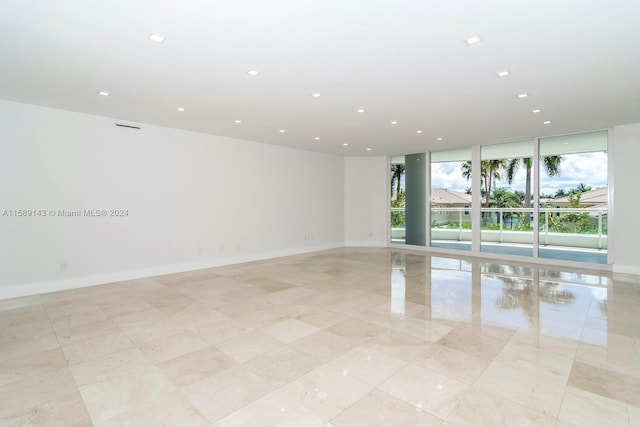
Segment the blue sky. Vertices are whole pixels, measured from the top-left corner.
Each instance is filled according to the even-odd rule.
[[[607,186],[607,153],[601,152],[563,155],[563,159],[560,168],[561,174],[557,177],[549,177],[543,171],[540,178],[540,188],[542,194],[553,194],[559,189],[571,189],[582,183],[593,188]],[[464,192],[472,184],[461,176],[460,163],[438,163],[432,165],[432,188],[446,188],[456,191]],[[499,183],[499,187],[510,187],[512,191],[524,191],[526,171],[521,167],[511,185],[504,180]]]

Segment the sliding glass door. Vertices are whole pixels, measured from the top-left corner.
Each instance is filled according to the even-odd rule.
[[[537,200],[532,196],[535,174],[533,158],[534,150],[533,142],[530,140],[521,142],[485,146],[481,147],[481,167],[480,165],[482,198],[481,221],[481,252],[506,253],[514,255],[533,256],[533,234],[534,226],[533,203]]]
[[[472,226],[471,149],[463,149],[431,153],[430,228],[432,247],[449,248],[464,250],[471,250]]]
[[[607,263],[608,196],[607,167],[607,131],[580,134],[493,145],[479,147],[430,153],[430,175],[425,163],[429,157],[423,153],[393,157],[391,164],[391,242],[422,246],[426,245],[427,223],[431,247],[469,251],[477,241],[482,252],[593,263]],[[472,196],[476,191],[480,206],[474,206]],[[477,189],[471,184],[474,174],[480,175],[474,179]]]
[[[539,257],[548,258],[606,264],[607,259],[608,189],[607,146],[607,131],[540,139],[540,196]]]

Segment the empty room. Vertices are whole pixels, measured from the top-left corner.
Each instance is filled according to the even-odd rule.
[[[386,0],[86,1],[2,0],[0,12],[0,426],[294,426],[299,427],[640,426],[640,54],[640,2]]]

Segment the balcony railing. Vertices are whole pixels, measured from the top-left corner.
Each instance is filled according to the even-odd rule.
[[[560,246],[597,249],[607,248],[607,209],[563,208],[539,208],[539,245]],[[483,243],[510,243],[533,244],[533,208],[482,208],[481,229],[481,239]],[[471,241],[471,208],[431,208],[431,226],[432,240]],[[392,216],[392,239],[399,240],[404,239],[404,208],[391,208]]]

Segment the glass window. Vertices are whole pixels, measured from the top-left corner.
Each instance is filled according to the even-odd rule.
[[[391,206],[391,243],[405,243],[406,237],[406,227],[405,204],[406,197],[405,184],[405,156],[395,156],[391,158],[390,182]]]
[[[594,263],[607,263],[608,184],[607,179],[607,131],[540,139],[540,204],[539,257]]]
[[[520,142],[487,146],[483,146],[481,150],[481,182],[482,198],[481,221],[481,251],[488,252],[527,256],[533,256],[533,197],[534,168],[533,161],[533,140]]]
[[[471,149],[463,149],[431,153],[431,197],[430,201],[431,211],[430,221],[431,227],[431,247],[471,250],[471,234],[472,224],[469,210],[472,206],[470,164],[471,166]]]

